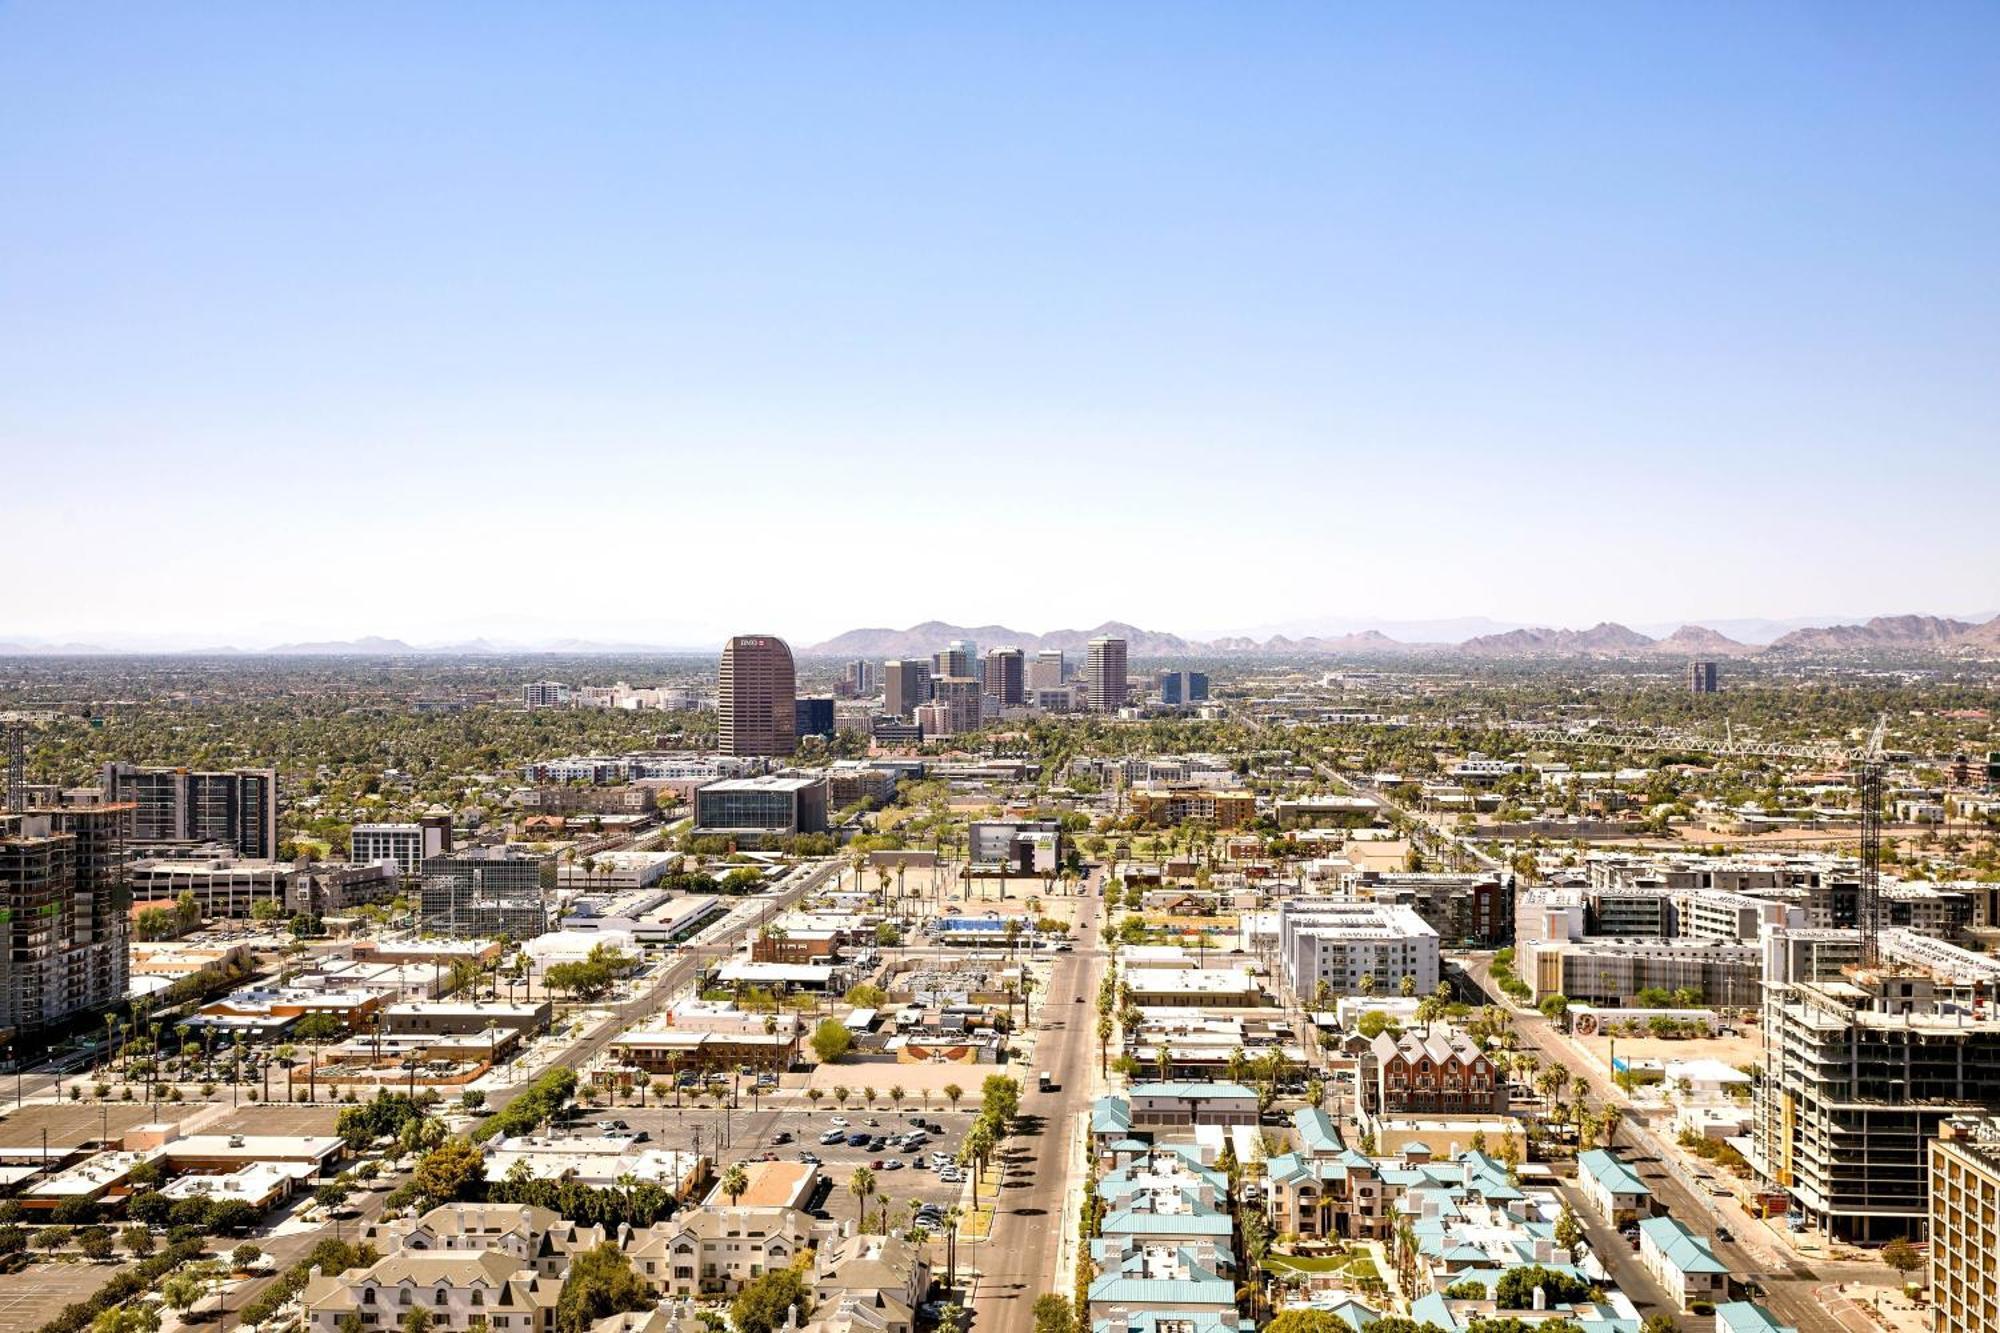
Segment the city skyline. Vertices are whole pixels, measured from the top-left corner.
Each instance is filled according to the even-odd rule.
[[[305,638],[592,638],[703,646],[760,623],[807,642],[863,619],[792,592],[799,545],[872,539],[943,551],[971,530],[1027,567],[1102,550],[1144,556],[1189,539],[1228,555],[1109,595],[1092,580],[1014,578],[968,596],[950,561],[915,561],[870,591],[866,623],[911,624],[944,608],[978,622],[1092,625],[1111,615],[1197,637],[1286,625],[1325,611],[1566,626],[1994,606],[2000,535],[1978,519],[2000,496],[1992,212],[2000,96],[1982,63],[2000,18],[1986,8],[1711,11],[1158,11],[1115,6],[1064,17],[872,9],[756,15],[343,7],[330,11],[11,8],[0,16],[0,167],[16,187],[0,225],[0,416],[9,465],[0,547],[19,579],[0,638],[152,637],[258,646]],[[663,572],[726,548],[741,577],[634,599],[622,580],[577,578],[560,555],[589,547],[595,567]],[[229,598],[189,605],[133,588],[135,560],[163,587],[198,586],[220,540],[242,548]]]

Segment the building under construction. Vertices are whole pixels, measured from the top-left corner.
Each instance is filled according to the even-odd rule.
[[[2000,1017],[1992,1003],[2000,978],[1997,961],[1909,931],[1883,931],[1877,962],[1867,965],[1859,931],[1812,931],[1812,949],[1766,949],[1763,1067],[1758,1071],[1752,1161],[1764,1178],[1790,1195],[1792,1206],[1839,1239],[1867,1242],[1923,1235],[1928,1218],[1927,1147],[1943,1120],[2000,1110]]]
[[[76,1016],[124,1002],[128,987],[128,933],[130,900],[125,875],[124,832],[133,810],[121,804],[0,811],[0,1023],[10,1044]]]
[[[555,863],[548,857],[529,855],[507,847],[481,847],[425,859],[421,869],[420,926],[426,931],[456,936],[491,936],[505,933],[517,940],[530,939],[549,930],[549,896],[555,880]]]
[[[175,767],[147,767],[115,762],[103,767],[103,788],[105,800],[129,804],[128,837],[135,843],[160,851],[177,844],[220,844],[243,858],[270,859],[278,855],[277,774],[269,768],[207,773]]]

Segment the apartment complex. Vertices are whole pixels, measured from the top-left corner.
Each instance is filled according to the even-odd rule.
[[[128,988],[129,893],[124,868],[124,835],[133,810],[123,804],[0,813],[0,976],[0,1029],[19,1037],[80,1014],[123,1002]]]
[[[416,875],[425,859],[444,855],[452,849],[452,834],[449,817],[440,816],[413,823],[371,823],[353,825],[350,836],[350,860],[358,864],[393,861],[402,875]]]
[[[525,708],[531,710],[566,707],[570,704],[572,696],[571,687],[565,683],[554,681],[539,681],[525,684],[522,688],[522,701]]]
[[[278,844],[277,776],[274,768],[201,773],[178,767],[148,767],[113,761],[104,766],[102,783],[105,801],[130,807],[126,832],[129,840],[141,844],[182,843],[218,843],[245,857],[275,858]]]
[[[1105,713],[1115,712],[1125,705],[1128,691],[1127,668],[1127,642],[1121,638],[1099,635],[1088,642],[1083,675],[1084,679],[1086,706],[1089,711]]]
[[[1385,995],[1397,990],[1404,975],[1411,977],[1418,992],[1428,994],[1439,981],[1439,941],[1436,931],[1407,906],[1358,903],[1342,899],[1292,898],[1280,903],[1278,930],[1281,964],[1286,984],[1295,996],[1311,997],[1323,981],[1339,996],[1358,992],[1362,975],[1370,976],[1374,990]]]
[[[782,639],[766,635],[733,636],[725,646],[721,659],[717,701],[720,751],[725,755],[779,757],[790,756],[797,747],[795,704],[796,682],[792,652]]]
[[[1248,790],[1229,790],[1197,785],[1162,785],[1132,788],[1127,797],[1134,816],[1154,826],[1163,827],[1175,826],[1189,820],[1203,821],[1219,829],[1232,829],[1246,826],[1254,820],[1256,811],[1255,795]]]
[[[2000,1196],[2000,1120],[1968,1117],[1945,1120],[1929,1146],[1928,1172],[1929,1186],[1930,1283],[1936,1333],[2000,1333]]]

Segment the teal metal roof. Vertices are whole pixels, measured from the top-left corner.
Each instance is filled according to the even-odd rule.
[[[1227,1236],[1231,1234],[1231,1223],[1229,1218],[1218,1213],[1162,1214],[1130,1210],[1123,1210],[1107,1215],[1100,1227],[1104,1234],[1203,1236]]]
[[[1169,1096],[1193,1099],[1246,1098],[1254,1100],[1258,1094],[1242,1084],[1210,1082],[1170,1082],[1136,1083],[1129,1088],[1130,1096]]]
[[[1339,1153],[1345,1146],[1331,1119],[1324,1111],[1317,1108],[1302,1108],[1294,1114],[1294,1124],[1303,1150],[1310,1153]]]
[[[1446,1333],[1456,1333],[1461,1326],[1452,1313],[1449,1303],[1441,1294],[1433,1292],[1411,1302],[1410,1317],[1420,1324],[1433,1324]]]
[[[1131,1117],[1129,1103],[1124,1099],[1113,1095],[1098,1098],[1092,1109],[1092,1132],[1097,1134],[1114,1133],[1128,1133],[1131,1127]]]
[[[1781,1325],[1769,1310],[1753,1302],[1736,1301],[1719,1304],[1715,1311],[1716,1327],[1723,1333],[1798,1333],[1795,1328]]]
[[[1235,1307],[1234,1286],[1227,1279],[1209,1278],[1187,1280],[1134,1278],[1117,1275],[1106,1275],[1093,1282],[1089,1289],[1089,1300],[1094,1301],[1139,1303],[1159,1307],[1170,1307],[1180,1304]]]
[[[1602,1149],[1593,1149],[1577,1154],[1578,1167],[1611,1194],[1650,1196],[1651,1192],[1640,1177],[1624,1162],[1614,1154]]]
[[[1654,1245],[1675,1268],[1684,1274],[1727,1274],[1730,1270],[1715,1258],[1706,1240],[1696,1235],[1675,1219],[1663,1215],[1642,1220],[1640,1227],[1642,1235]]]

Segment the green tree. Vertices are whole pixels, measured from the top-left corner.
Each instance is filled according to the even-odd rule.
[[[1906,1281],[1909,1274],[1922,1267],[1925,1262],[1922,1255],[1906,1240],[1900,1237],[1890,1241],[1882,1250],[1881,1257],[1884,1263]]]
[[[729,1196],[733,1207],[738,1201],[741,1194],[747,1190],[749,1181],[745,1167],[740,1162],[730,1166],[723,1175],[720,1182],[721,1190]]]
[[[1573,1304],[1590,1298],[1591,1285],[1587,1280],[1539,1265],[1526,1265],[1505,1271],[1495,1285],[1496,1306],[1500,1309],[1529,1309],[1533,1307],[1535,1290],[1540,1287],[1549,1307]]]
[[[1586,1233],[1575,1212],[1566,1203],[1562,1208],[1553,1230],[1553,1236],[1557,1244],[1573,1254],[1578,1246],[1583,1242]]]
[[[413,1173],[413,1183],[429,1203],[433,1205],[465,1199],[484,1178],[484,1159],[481,1150],[462,1137],[453,1137],[446,1140],[424,1156]]]
[[[829,1018],[822,1021],[816,1026],[810,1039],[815,1054],[822,1063],[832,1063],[841,1059],[852,1048],[853,1040],[851,1032],[838,1020]]]
[[[731,1304],[730,1316],[737,1333],[773,1333],[787,1322],[790,1312],[795,1312],[802,1323],[810,1313],[812,1306],[811,1291],[803,1276],[795,1269],[785,1268],[763,1274],[745,1285]]]
[[[556,1333],[585,1333],[599,1320],[618,1313],[649,1309],[656,1301],[645,1281],[636,1273],[617,1244],[608,1241],[573,1257],[558,1297],[556,1312]]]
[[[1053,1293],[1045,1293],[1037,1298],[1032,1309],[1034,1333],[1076,1333],[1076,1317],[1073,1304],[1069,1299]]]

